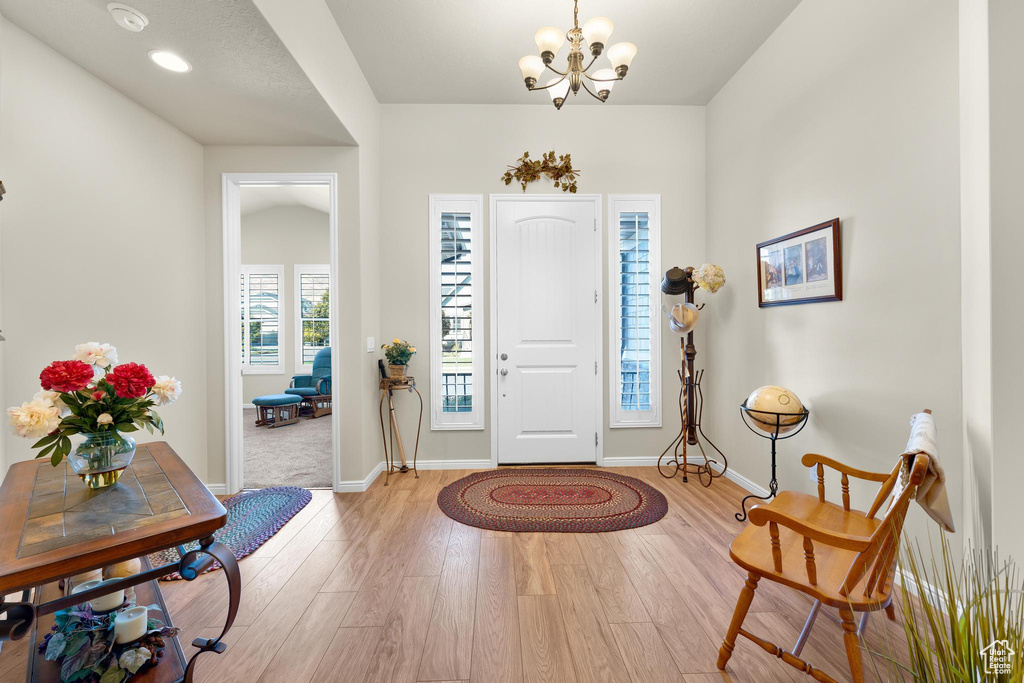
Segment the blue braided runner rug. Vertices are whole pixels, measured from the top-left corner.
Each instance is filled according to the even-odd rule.
[[[240,493],[223,502],[227,512],[227,524],[214,534],[215,539],[229,548],[239,560],[255,551],[278,531],[296,514],[310,502],[312,495],[309,490],[288,486],[264,488]],[[180,557],[176,547],[148,555],[153,567],[179,561]],[[168,581],[181,579],[180,574],[174,573],[163,578]],[[199,547],[198,541],[185,545],[186,551]],[[207,571],[219,568],[219,563],[214,563]]]

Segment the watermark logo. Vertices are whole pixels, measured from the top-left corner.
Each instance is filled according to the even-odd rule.
[[[981,651],[982,656],[985,662],[985,673],[991,675],[1010,674],[1012,669],[1012,659],[1016,653],[1011,648],[1008,640],[996,640],[991,643]]]

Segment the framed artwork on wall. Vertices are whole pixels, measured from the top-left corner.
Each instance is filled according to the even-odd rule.
[[[842,268],[840,230],[840,222],[837,218],[761,243],[757,244],[758,292],[758,306],[762,307],[842,300]]]

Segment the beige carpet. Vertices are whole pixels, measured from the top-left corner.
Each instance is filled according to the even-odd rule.
[[[331,439],[331,415],[310,420],[303,417],[298,423],[275,428],[255,426],[256,410],[243,410],[243,451],[244,455],[243,478],[245,488],[263,488],[271,486],[295,486],[305,488],[328,488],[332,486]]]

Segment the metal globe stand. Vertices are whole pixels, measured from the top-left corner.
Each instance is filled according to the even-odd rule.
[[[735,514],[736,521],[745,521],[747,517],[746,503],[750,498],[766,501],[776,496],[778,491],[776,456],[776,444],[777,440],[790,438],[800,432],[806,425],[809,412],[805,407],[801,413],[780,413],[747,408],[745,400],[740,406],[740,412],[744,423],[754,434],[771,440],[771,476],[768,495],[762,496],[751,494],[743,498],[741,502],[741,512]],[[798,418],[798,422],[791,422],[794,418]]]

